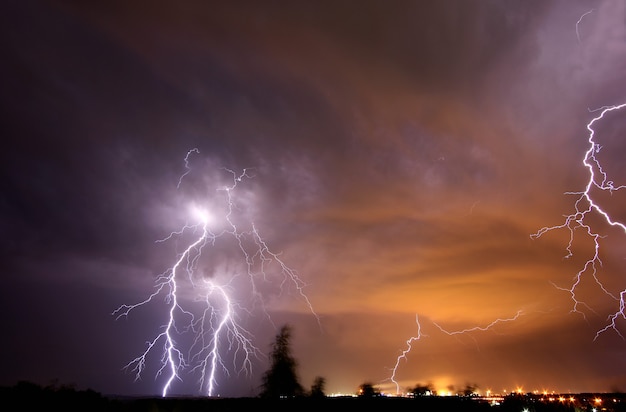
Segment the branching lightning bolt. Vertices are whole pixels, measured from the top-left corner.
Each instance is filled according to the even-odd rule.
[[[617,185],[610,179],[596,156],[600,151],[602,147],[596,140],[594,125],[611,112],[618,111],[626,108],[626,103],[618,105],[608,106],[597,109],[600,113],[587,124],[589,146],[583,159],[583,166],[588,170],[589,178],[584,190],[580,192],[565,192],[578,197],[574,203],[574,212],[564,217],[565,221],[560,225],[542,228],[530,237],[537,238],[550,231],[558,229],[567,229],[570,235],[568,244],[566,248],[567,252],[566,258],[571,257],[575,231],[580,228],[593,240],[594,248],[594,254],[575,275],[573,283],[569,288],[556,287],[569,293],[573,302],[572,311],[584,315],[586,314],[578,309],[582,306],[592,310],[586,303],[577,298],[577,289],[586,274],[590,275],[604,294],[619,302],[619,308],[616,312],[609,316],[607,325],[596,333],[594,340],[598,338],[602,333],[611,329],[624,339],[624,337],[618,328],[618,319],[626,319],[625,303],[626,288],[619,293],[619,297],[607,290],[597,276],[598,266],[602,265],[600,258],[600,240],[603,236],[596,232],[587,222],[592,214],[598,216],[606,223],[621,230],[626,234],[626,224],[614,219],[599,204],[592,195],[593,190],[599,190],[611,193],[624,189],[626,185]]]
[[[411,352],[414,342],[428,336],[422,333],[422,327],[417,314],[416,317],[416,322],[418,330],[416,335],[409,338],[406,342],[406,349],[403,350],[397,358],[390,378],[388,379],[396,385],[396,394],[400,394],[401,391],[400,386],[396,379],[398,369],[402,360],[408,361],[407,355]],[[515,321],[524,313],[520,310],[513,316],[509,318],[499,318],[493,321],[486,326],[478,326],[456,331],[448,331],[435,322],[432,322],[440,331],[447,335],[452,336],[466,334],[473,332],[483,332],[491,330],[497,325],[503,323]],[[471,339],[475,339],[473,335]]]
[[[593,190],[600,190],[611,194],[626,188],[626,185],[617,185],[610,179],[596,156],[600,151],[602,147],[596,140],[594,125],[604,119],[610,112],[619,111],[626,108],[626,103],[602,107],[592,112],[600,112],[587,125],[589,146],[583,159],[583,166],[589,171],[589,178],[583,191],[577,192],[566,192],[566,194],[577,196],[574,206],[574,212],[566,216],[562,224],[549,227],[543,227],[531,236],[532,240],[538,238],[547,232],[559,229],[567,229],[569,233],[569,241],[566,248],[567,252],[566,258],[573,256],[573,247],[576,229],[581,229],[592,239],[594,246],[594,255],[586,261],[581,270],[577,272],[571,287],[567,288],[555,286],[560,289],[569,293],[573,302],[572,311],[586,316],[583,312],[578,309],[582,306],[592,311],[591,307],[577,298],[577,289],[583,279],[584,275],[589,273],[595,282],[605,295],[618,302],[618,307],[617,311],[608,316],[607,324],[595,333],[594,341],[603,333],[612,330],[623,339],[625,339],[618,327],[618,321],[626,319],[626,289],[622,290],[618,296],[607,289],[602,283],[597,275],[598,266],[602,264],[600,257],[600,239],[604,238],[587,223],[591,215],[596,215],[609,225],[618,228],[626,234],[626,224],[611,217],[609,213],[599,205],[592,195]],[[406,347],[397,358],[389,380],[395,384],[397,393],[401,392],[396,378],[398,369],[402,360],[407,361],[407,355],[411,352],[414,342],[426,337],[422,332],[422,327],[416,314],[417,334],[406,341]],[[465,334],[479,331],[484,332],[491,329],[500,323],[516,321],[522,314],[519,310],[513,317],[505,319],[497,319],[485,327],[475,327],[452,332],[446,330],[436,323],[432,322],[441,332],[451,336]],[[595,10],[592,9],[581,15],[576,24],[576,36],[580,44],[581,39],[579,27],[583,19]]]
[[[269,273],[269,266],[277,267],[280,287],[290,283],[304,300],[312,314],[320,321],[304,291],[305,284],[295,271],[282,261],[277,253],[272,252],[252,222],[251,229],[244,231],[238,227],[233,216],[236,209],[233,193],[238,185],[244,179],[252,177],[246,168],[238,175],[230,169],[223,169],[232,175],[232,183],[216,190],[226,194],[225,229],[214,233],[209,226],[212,220],[204,209],[195,208],[197,223],[189,224],[157,242],[164,242],[174,238],[182,240],[191,237],[192,241],[179,255],[174,264],[156,279],[155,290],[144,300],[131,305],[123,304],[112,313],[117,318],[128,317],[132,311],[155,301],[158,296],[164,296],[167,307],[167,319],[160,333],[147,343],[145,351],[126,364],[125,368],[134,371],[136,380],[140,379],[152,352],[162,348],[160,364],[154,379],[164,375],[166,379],[161,392],[163,397],[167,396],[176,380],[182,381],[183,370],[199,374],[200,390],[213,397],[217,387],[217,374],[220,370],[228,377],[232,369],[250,374],[252,369],[252,360],[263,355],[253,343],[253,335],[239,324],[240,313],[250,313],[250,309],[233,298],[233,281],[241,274],[207,277],[197,267],[206,247],[213,246],[221,237],[230,237],[238,247],[245,265],[253,300],[260,301],[264,314],[269,317],[257,286],[258,281],[269,282],[276,272]],[[199,154],[198,149],[191,149],[185,158],[185,172],[180,178],[178,184],[179,189],[184,177],[190,173],[189,156],[194,153]],[[232,366],[227,366],[223,351],[231,354]]]

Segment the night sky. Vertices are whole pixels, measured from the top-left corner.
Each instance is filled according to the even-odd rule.
[[[226,355],[216,377],[217,396],[256,396],[272,342],[281,325],[292,325],[292,347],[302,385],[308,389],[317,375],[326,378],[326,392],[354,393],[365,380],[391,392],[419,383],[432,383],[438,390],[475,383],[481,391],[626,391],[626,326],[619,294],[626,289],[626,233],[591,212],[574,232],[558,227],[533,238],[541,228],[562,225],[589,182],[590,172],[582,163],[590,144],[587,126],[602,107],[626,103],[626,4],[620,1],[470,0],[422,1],[4,1],[0,7],[0,124],[2,129],[0,219],[1,294],[0,385],[26,380],[46,385],[54,381],[109,394],[160,395],[168,370],[158,375],[164,342],[150,353],[141,377],[123,367],[146,350],[146,344],[164,330],[172,300],[163,293],[118,319],[115,309],[147,300],[206,224],[214,236],[196,260],[181,264],[178,303],[190,311],[201,310],[209,284],[226,287],[238,311],[234,318],[258,351],[247,371],[227,338],[217,343]],[[626,109],[612,111],[594,125],[598,160],[614,185],[626,184]],[[203,394],[192,348],[170,394]],[[594,198],[617,222],[626,222],[626,192],[594,190]],[[194,336],[179,311],[177,343],[188,348]],[[600,234],[596,271],[586,263],[596,252],[592,234]],[[617,327],[597,335],[617,312]]]

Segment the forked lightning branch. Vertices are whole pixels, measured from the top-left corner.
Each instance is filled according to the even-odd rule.
[[[600,113],[587,124],[588,136],[588,148],[583,158],[582,165],[588,172],[588,179],[583,191],[566,193],[575,196],[574,209],[561,224],[542,228],[530,237],[537,238],[553,230],[562,229],[569,231],[569,242],[566,247],[568,259],[573,255],[573,244],[576,233],[584,233],[593,241],[594,253],[576,274],[573,283],[568,287],[558,287],[564,291],[569,293],[573,302],[572,311],[585,315],[579,308],[588,306],[584,301],[580,300],[577,292],[584,277],[592,277],[593,281],[608,299],[616,302],[616,311],[609,316],[606,325],[596,332],[595,339],[605,332],[612,330],[624,339],[617,322],[626,320],[625,302],[626,298],[626,288],[617,293],[610,291],[600,280],[597,273],[602,263],[600,257],[600,242],[603,236],[597,228],[592,227],[591,220],[597,216],[602,222],[619,229],[626,234],[626,224],[614,218],[600,203],[593,194],[603,192],[611,194],[626,189],[626,184],[617,185],[608,174],[600,161],[598,156],[602,149],[602,145],[596,135],[596,126],[600,123],[626,109],[626,103],[608,106],[596,110]]]
[[[153,305],[165,303],[164,324],[146,344],[146,349],[124,367],[134,372],[136,380],[140,379],[151,361],[157,359],[155,379],[162,383],[161,393],[165,398],[171,391],[176,383],[194,375],[199,383],[200,392],[209,396],[217,394],[220,377],[227,377],[233,374],[251,374],[254,359],[263,355],[255,345],[252,333],[243,326],[242,317],[269,316],[258,285],[273,282],[280,288],[291,285],[313,314],[313,308],[304,291],[305,283],[277,254],[270,249],[253,222],[238,223],[247,217],[235,216],[239,211],[235,195],[237,187],[252,177],[247,169],[238,174],[228,169],[222,170],[230,178],[228,184],[218,187],[213,195],[214,199],[223,199],[221,222],[216,222],[210,210],[194,205],[189,213],[192,221],[158,242],[176,242],[184,245],[171,266],[157,278],[154,291],[144,300],[134,304],[123,304],[112,313],[118,318],[127,317],[136,309],[153,310]],[[179,178],[178,189],[184,184],[188,174],[193,173],[189,165],[189,156],[199,154],[198,149],[191,149],[185,158],[186,172]],[[214,272],[208,275],[199,263],[208,258],[213,260]],[[220,248],[220,241],[228,241],[232,249],[227,252]],[[232,259],[239,262],[216,265],[215,260]],[[242,268],[238,272],[233,267]]]
[[[602,234],[591,224],[592,215],[600,216],[600,220],[611,226],[616,227],[626,234],[626,224],[612,217],[593,196],[594,191],[599,191],[611,193],[626,189],[626,184],[617,185],[604,169],[597,155],[603,147],[598,141],[594,127],[600,122],[622,110],[626,110],[626,103],[618,105],[604,107],[594,112],[599,114],[590,120],[586,127],[588,132],[588,147],[583,158],[582,165],[588,172],[588,178],[583,190],[576,192],[567,192],[566,194],[575,196],[574,209],[561,224],[542,228],[530,236],[535,239],[551,231],[558,230],[569,230],[569,242],[566,246],[567,258],[573,256],[573,246],[576,234],[581,232],[591,239],[594,247],[592,256],[587,260],[576,274],[573,282],[567,287],[556,287],[570,294],[572,301],[572,311],[584,315],[579,307],[590,307],[578,297],[578,291],[584,277],[591,277],[609,302],[615,302],[615,312],[609,315],[605,326],[597,331],[594,340],[607,331],[613,331],[622,338],[626,340],[620,329],[620,323],[626,321],[626,288],[618,292],[611,292],[600,280],[597,273],[601,264],[600,255]],[[416,315],[417,334],[406,340],[406,348],[399,354],[393,367],[389,381],[395,384],[397,393],[400,393],[400,385],[396,379],[401,361],[407,361],[407,356],[413,348],[413,344],[425,337],[419,318]],[[450,332],[433,322],[437,329],[447,335],[465,334],[471,332],[484,332],[501,323],[514,321],[524,314],[519,310],[515,315],[509,318],[497,319],[485,327],[476,327]]]

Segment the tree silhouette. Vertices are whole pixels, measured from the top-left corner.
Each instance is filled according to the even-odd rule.
[[[321,377],[322,376],[317,376],[314,381],[311,387],[310,393],[310,397],[315,398],[322,398],[326,396],[325,393],[325,386],[326,382],[325,378]]]
[[[475,383],[467,383],[464,389],[463,390],[463,395],[466,396],[474,396],[479,387],[479,385]]]
[[[430,383],[424,384],[418,383],[414,386],[407,389],[407,390],[411,395],[413,397],[430,395],[434,394],[434,386],[433,384],[429,382]]]
[[[361,397],[367,398],[380,396],[381,394],[378,388],[374,386],[371,382],[363,382],[359,387],[358,396]]]
[[[290,341],[292,328],[288,325],[284,325],[276,336],[272,348],[270,357],[271,361],[271,367],[263,374],[262,387],[260,397],[267,398],[294,397],[303,395],[303,388],[299,381],[296,371],[297,362],[291,354]]]

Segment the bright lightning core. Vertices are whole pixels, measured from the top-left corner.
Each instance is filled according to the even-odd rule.
[[[265,316],[269,317],[264,304],[263,297],[267,288],[281,289],[291,286],[304,301],[311,312],[316,315],[304,291],[305,285],[296,272],[288,267],[277,254],[271,251],[253,223],[243,218],[233,195],[242,181],[252,177],[247,169],[239,174],[224,168],[230,179],[229,183],[217,188],[211,201],[219,200],[223,203],[217,211],[209,210],[196,202],[187,211],[192,221],[157,242],[175,242],[180,250],[172,265],[156,279],[155,290],[143,301],[133,304],[123,304],[112,313],[118,318],[129,316],[132,311],[148,305],[165,302],[166,312],[162,327],[147,344],[145,351],[128,363],[125,368],[134,371],[136,380],[141,378],[149,362],[156,355],[160,357],[155,379],[162,380],[162,396],[167,396],[177,381],[182,381],[184,373],[198,376],[200,392],[212,396],[216,394],[219,377],[242,373],[251,374],[253,359],[261,357],[263,353],[254,345],[252,334],[242,326],[242,319],[259,311]],[[180,178],[178,188],[184,185],[190,171],[189,156],[199,151],[193,148],[185,158],[186,172]]]

